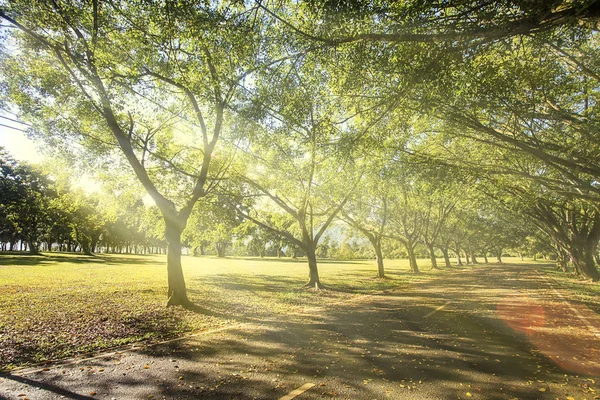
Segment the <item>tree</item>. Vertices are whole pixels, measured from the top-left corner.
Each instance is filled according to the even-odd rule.
[[[133,172],[159,208],[165,222],[165,236],[168,243],[168,304],[190,307],[181,265],[181,234],[197,201],[209,193],[215,186],[211,178],[214,152],[223,130],[227,104],[231,102],[238,84],[246,75],[241,71],[253,68],[257,61],[260,24],[254,25],[255,18],[242,7],[226,2],[199,4],[195,7],[170,2],[164,7],[128,2],[100,2],[95,0],[84,6],[75,6],[63,1],[35,3],[15,1],[0,8],[0,17],[14,28],[6,32],[17,51],[3,49],[3,70],[12,75],[6,92],[11,101],[19,106],[25,119],[60,144],[63,137],[77,140],[95,156],[106,155],[114,158],[116,148],[124,156]]]
[[[309,280],[306,286],[319,289],[324,288],[320,280],[316,255],[318,244],[332,222],[346,203],[356,184],[356,177],[351,187],[341,190],[336,187],[339,183],[342,172],[349,178],[352,174],[347,166],[347,171],[340,171],[339,167],[321,157],[317,160],[316,147],[303,157],[286,158],[286,154],[261,155],[261,159],[279,167],[265,174],[260,167],[246,173],[245,179],[249,193],[255,193],[263,199],[259,208],[251,205],[237,208],[241,215],[258,226],[286,239],[289,243],[302,249],[306,254],[309,270]],[[293,219],[293,224],[286,223],[286,219]],[[285,158],[277,160],[281,155]],[[272,216],[280,214],[276,219]],[[277,175],[272,171],[278,171]]]
[[[376,192],[360,192],[356,194],[342,212],[342,219],[351,226],[356,229],[367,238],[372,246],[376,256],[377,268],[377,276],[384,279],[385,275],[382,246],[382,240],[384,239],[389,216],[388,205],[388,196],[386,192],[380,188],[365,187],[366,185],[360,188],[363,190],[376,190]],[[378,184],[382,182],[374,181]],[[373,181],[368,182],[373,184]]]
[[[407,251],[411,272],[415,273],[419,273],[415,251],[415,248],[419,242],[424,225],[424,220],[421,209],[419,210],[417,204],[420,194],[416,186],[414,181],[409,180],[407,176],[403,176],[400,172],[398,179],[395,183],[395,190],[390,199],[390,230],[389,237],[401,243]]]

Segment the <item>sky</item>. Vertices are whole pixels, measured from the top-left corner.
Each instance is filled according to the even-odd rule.
[[[45,155],[39,150],[41,144],[29,139],[24,131],[28,125],[17,122],[20,119],[14,114],[8,111],[0,110],[0,146],[4,147],[12,156],[15,159],[19,161],[25,161],[32,164],[40,163],[49,157]],[[81,188],[89,193],[100,190],[101,185],[88,174],[85,173],[80,175],[76,181],[72,182],[73,185]]]
[[[7,111],[0,110],[0,146],[4,147],[14,158],[20,161],[26,161],[30,163],[37,163],[42,161],[44,157],[38,149],[38,145],[28,138],[22,130],[27,129],[27,125],[16,122],[14,122],[19,120],[17,116]],[[14,129],[8,127],[18,128]]]

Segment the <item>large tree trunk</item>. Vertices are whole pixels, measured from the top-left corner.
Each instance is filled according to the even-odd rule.
[[[307,245],[305,249],[309,267],[309,282],[304,286],[317,289],[324,289],[324,286],[321,284],[319,276],[317,263],[316,252],[316,246],[311,245]]]
[[[497,253],[497,262],[501,264],[502,264],[502,255],[503,249],[500,249]]]
[[[462,266],[463,264],[461,258],[461,251],[459,247],[458,246],[455,250],[455,252],[457,256],[457,264],[458,266]]]
[[[378,272],[378,277],[381,278],[385,278],[385,272],[384,267],[383,256],[380,243],[378,243],[378,244],[375,248],[376,257]]]
[[[568,272],[568,262],[566,254],[561,248],[558,248],[557,250],[556,263],[559,269],[560,268],[564,273]]]
[[[29,253],[32,254],[39,254],[39,249],[38,244],[34,241],[30,239],[28,239],[27,242],[27,244],[29,248]]]
[[[598,242],[592,239],[578,241],[575,246],[571,246],[568,250],[575,268],[581,275],[594,281],[600,280],[600,273],[596,267],[594,257]]]
[[[485,264],[488,264],[487,252],[486,254],[485,250],[483,254]]]
[[[414,250],[414,245],[410,243],[406,246],[407,248],[409,263],[411,272],[415,273],[419,273],[419,271]]]
[[[219,258],[224,258],[225,256],[226,245],[225,244],[221,242],[217,242],[215,246],[217,251],[217,254]]]
[[[381,278],[385,278],[385,273],[384,266],[383,257],[380,240],[377,240],[374,236],[372,237],[368,237],[369,240],[373,247],[374,251],[376,255],[376,259],[378,272],[378,277]]]
[[[171,222],[165,218],[165,222],[166,226],[165,235],[168,244],[167,259],[168,285],[168,306],[180,305],[186,308],[192,308],[193,304],[189,300],[187,296],[187,290],[182,269],[181,260],[181,235],[183,228],[179,227],[177,223]]]
[[[449,256],[449,251],[448,247],[444,247],[446,248],[441,248],[441,250],[443,254],[445,265],[446,268],[450,268],[451,266],[451,264]]]
[[[475,253],[471,251],[471,260],[472,264],[478,264],[478,262],[476,258]]]
[[[438,269],[437,262],[435,255],[434,247],[432,243],[426,243],[428,250],[431,262],[431,265],[432,269]]]

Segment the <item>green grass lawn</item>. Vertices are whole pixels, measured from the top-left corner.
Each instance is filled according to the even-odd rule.
[[[277,259],[227,259],[183,257],[183,263],[190,299],[206,309],[207,313],[195,313],[176,308],[165,308],[167,287],[165,256],[102,255],[91,257],[74,254],[47,253],[39,256],[0,254],[0,369],[8,369],[29,364],[112,347],[151,338],[172,337],[187,332],[214,328],[237,321],[257,319],[348,299],[363,294],[398,288],[411,283],[430,279],[439,272],[430,272],[426,260],[421,261],[424,273],[416,276],[409,273],[407,261],[391,260],[386,263],[387,280],[376,279],[375,261],[320,262],[320,273],[323,283],[329,286],[330,290],[317,291],[301,288],[307,280],[308,270],[305,260]]]
[[[429,260],[418,260],[422,273],[418,275],[410,274],[407,260],[386,260],[386,279],[376,279],[376,261],[321,261],[319,265],[321,280],[330,289],[318,291],[302,288],[308,277],[308,269],[305,260],[284,259],[188,257],[182,259],[190,299],[207,311],[200,313],[165,307],[167,287],[166,256],[100,255],[91,257],[74,254],[47,253],[39,256],[0,254],[0,370],[96,351],[142,340],[177,336],[183,333],[215,328],[232,323],[262,319],[292,312],[303,312],[309,308],[351,299],[361,295],[402,288],[412,284],[431,280],[449,271],[431,271]]]
[[[575,301],[585,305],[597,313],[600,313],[600,283],[589,280],[584,280],[573,272],[565,273],[557,268],[552,266],[549,266],[542,269],[545,274],[553,279],[558,288],[564,289],[568,291],[571,301]]]

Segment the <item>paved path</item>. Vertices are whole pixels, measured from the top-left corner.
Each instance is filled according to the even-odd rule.
[[[600,392],[600,317],[580,304],[568,303],[561,297],[562,289],[539,275],[533,267],[505,265],[484,267],[445,274],[439,280],[404,291],[361,297],[349,302],[273,320],[262,320],[154,346],[108,354],[75,363],[47,366],[47,370],[29,369],[0,377],[0,398],[13,399],[284,399],[467,399],[595,399]]]

